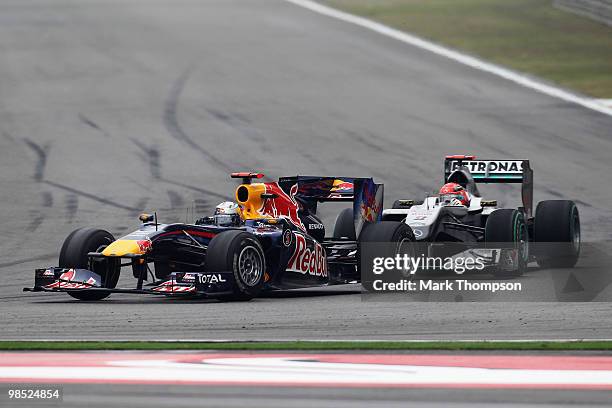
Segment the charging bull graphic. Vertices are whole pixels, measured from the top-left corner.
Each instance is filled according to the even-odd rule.
[[[331,200],[345,198],[353,195],[353,186],[352,179],[326,178],[325,179],[308,181],[302,181],[299,187],[297,194],[303,197],[314,197],[327,199]]]
[[[44,287],[48,289],[60,288],[65,289],[85,289],[93,287],[100,287],[100,282],[92,276],[91,271],[70,269],[61,274],[58,280]]]
[[[329,198],[342,198],[346,194],[352,194],[354,190],[354,184],[351,182],[339,179],[333,181],[333,185],[330,191]]]
[[[299,205],[295,199],[295,196],[298,191],[298,185],[297,183],[291,186],[289,195],[279,186],[277,182],[265,183],[266,194],[271,194],[277,197],[265,199],[259,212],[263,215],[275,218],[286,218],[293,224],[305,232],[306,228],[302,222],[298,214]]]
[[[365,223],[379,222],[382,218],[383,200],[383,185],[374,183],[373,179],[365,179],[363,180],[359,180],[355,185],[354,213],[356,214],[355,227],[357,235],[359,234]]]

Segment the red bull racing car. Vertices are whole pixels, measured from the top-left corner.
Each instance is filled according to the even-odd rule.
[[[90,228],[77,229],[68,236],[61,247],[58,267],[48,267],[35,270],[35,286],[24,291],[64,292],[79,300],[100,300],[114,293],[154,294],[172,296],[199,296],[231,300],[249,300],[266,290],[308,287],[360,281],[360,249],[363,242],[405,242],[415,240],[410,227],[404,223],[393,221],[381,221],[383,204],[383,184],[377,184],[370,178],[321,177],[305,176],[285,177],[273,182],[255,182],[264,176],[258,173],[233,173],[232,178],[243,179],[235,191],[236,203],[225,203],[219,206],[214,216],[202,218],[191,224],[185,223],[159,224],[156,215],[141,214],[142,227],[117,240],[106,230]],[[318,203],[340,201],[352,204],[338,215],[332,236],[326,236],[324,225],[317,216]],[[134,288],[117,288],[120,272],[129,269],[137,282]]]

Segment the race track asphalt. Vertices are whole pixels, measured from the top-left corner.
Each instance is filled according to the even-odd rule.
[[[33,285],[33,268],[56,263],[60,244],[70,231],[81,226],[101,226],[119,236],[138,227],[137,214],[155,209],[163,222],[184,220],[187,207],[205,215],[221,200],[232,197],[234,185],[227,173],[237,170],[258,170],[270,177],[299,174],[371,176],[385,184],[387,204],[400,197],[419,197],[442,184],[442,157],[449,153],[472,153],[485,158],[530,158],[535,174],[535,200],[564,197],[577,200],[586,241],[612,239],[612,191],[609,180],[612,145],[612,118],[550,97],[380,35],[311,12],[281,0],[72,1],[2,0],[0,4],[0,265],[0,340],[15,339],[486,339],[612,338],[609,303],[524,303],[362,302],[356,286],[281,294],[243,304],[208,301],[181,301],[125,295],[94,303],[78,303],[63,295],[24,294],[21,287]],[[519,204],[516,186],[489,187],[484,192],[507,206]],[[528,274],[522,281],[542,281],[538,271]]]

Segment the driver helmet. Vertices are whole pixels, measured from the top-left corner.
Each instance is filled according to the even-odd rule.
[[[242,218],[241,220],[240,208],[237,203],[227,201],[223,202],[216,206],[213,218],[215,225],[220,226],[237,226],[241,224]]]
[[[470,199],[468,194],[464,187],[457,183],[446,183],[440,190],[439,195],[439,199],[440,203],[447,205],[460,205],[469,206],[470,202]]]

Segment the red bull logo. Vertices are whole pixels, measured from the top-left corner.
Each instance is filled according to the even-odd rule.
[[[259,212],[263,215],[269,216],[275,218],[286,218],[293,224],[306,232],[306,229],[298,215],[299,206],[294,197],[297,193],[298,189],[298,185],[297,183],[292,186],[290,190],[290,195],[287,195],[280,187],[277,182],[265,183],[266,193],[276,195],[276,198],[271,198],[265,199]]]
[[[367,222],[376,222],[381,211],[380,207],[375,204],[372,206],[368,206],[364,203],[362,203],[360,207],[361,213],[362,218]]]
[[[329,194],[328,198],[340,198],[344,197],[353,193],[354,187],[353,183],[345,181],[337,178],[334,182]]]
[[[344,181],[344,180],[337,179],[336,181],[335,179],[333,186],[331,190],[333,192],[348,192],[353,191],[354,187],[353,183]]]
[[[360,210],[362,219],[367,222],[375,222],[381,212],[380,204],[377,200],[377,196],[378,186],[372,182],[364,182],[361,199],[359,205]]]
[[[148,252],[151,248],[152,242],[149,240],[138,240],[137,243],[139,248],[142,253],[144,253]]]
[[[197,288],[193,285],[188,285],[188,286],[176,284],[176,282],[172,280],[166,281],[155,287],[151,289],[156,292],[181,293],[187,293],[196,292]]]
[[[95,287],[97,282],[93,277],[89,277],[87,280],[82,282],[74,281],[76,275],[76,271],[73,269],[69,269],[69,270],[61,274],[58,280],[48,285],[44,286],[47,289],[85,289]]]
[[[61,274],[59,280],[67,281],[71,281],[74,279],[75,273],[74,269],[71,269]]]
[[[307,240],[303,234],[294,234],[296,242],[295,251],[290,259],[287,267],[287,271],[297,272],[303,274],[308,274],[314,276],[324,277],[328,276],[325,251],[321,245],[315,241],[312,242],[312,248],[308,247]]]
[[[47,269],[43,272],[42,276],[45,277],[53,277],[55,275],[53,271],[54,270],[49,269]]]

